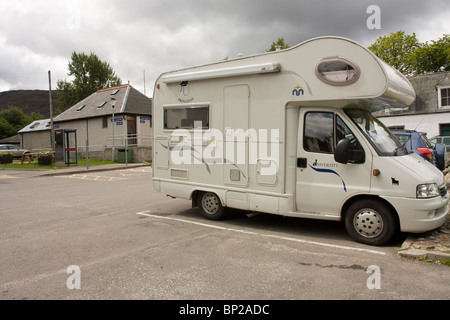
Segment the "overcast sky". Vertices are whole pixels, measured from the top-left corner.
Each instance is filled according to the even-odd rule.
[[[69,79],[67,66],[73,52],[95,53],[101,60],[108,62],[125,84],[130,80],[130,84],[151,98],[155,79],[163,72],[221,60],[226,57],[235,58],[239,52],[248,55],[264,52],[280,36],[291,46],[313,37],[329,35],[343,36],[357,41],[366,46],[372,44],[378,37],[402,30],[409,34],[415,33],[420,42],[435,40],[450,32],[450,9],[448,0],[243,0],[69,0],[0,0],[0,91],[28,89],[49,89],[48,73],[51,69],[52,89],[56,89],[57,79]],[[374,4],[380,8],[379,29],[368,29],[367,20],[373,24],[374,12],[367,9]]]

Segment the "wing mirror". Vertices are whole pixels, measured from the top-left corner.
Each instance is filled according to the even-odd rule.
[[[350,148],[351,144],[349,140],[345,138],[339,141],[335,149],[334,158],[336,162],[344,164],[351,163],[364,163],[365,161],[365,154],[363,150],[361,149],[359,150],[355,150]]]

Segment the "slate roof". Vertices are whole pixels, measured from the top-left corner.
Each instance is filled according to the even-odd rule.
[[[446,86],[450,85],[449,76],[450,78],[450,72],[443,71],[435,73],[420,75],[413,76],[408,78],[414,88],[416,92],[416,99],[406,112],[413,113],[441,112],[445,112],[449,110],[439,110],[438,105],[438,99],[437,86]]]
[[[449,108],[439,108],[438,101],[438,87],[443,87],[450,86],[450,71],[442,71],[444,72],[439,72],[427,74],[416,75],[408,77],[408,79],[415,90],[416,94],[416,99],[409,107],[401,109],[387,109],[374,112],[377,117],[403,115],[427,114],[432,113],[450,113]]]
[[[32,122],[25,127],[21,129],[18,133],[32,132],[41,131],[50,130],[50,126],[51,122],[50,119],[44,119],[40,120],[36,120]]]
[[[147,115],[151,115],[152,100],[141,93],[130,85],[122,85],[103,89],[101,89],[79,102],[53,119],[54,122],[59,122],[98,117],[101,117],[112,114],[112,109],[111,98],[114,97],[115,101],[115,106],[114,110],[115,114],[126,114]]]

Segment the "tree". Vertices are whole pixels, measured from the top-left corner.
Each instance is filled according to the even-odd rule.
[[[0,111],[0,139],[16,135],[18,131],[26,126],[32,122],[36,120],[42,119],[42,115],[33,112],[30,116],[26,115],[21,109],[15,106],[10,106]]]
[[[17,134],[17,130],[15,130],[13,126],[6,120],[5,119],[0,117],[0,139],[2,139],[13,136]]]
[[[417,70],[414,64],[414,59],[413,55],[416,49],[420,48],[420,44],[416,37],[415,32],[411,35],[405,35],[404,31],[396,31],[398,32],[392,33],[388,36],[379,37],[372,45],[368,47],[372,52],[385,62],[392,66],[402,73],[407,75],[412,74]]]
[[[450,34],[446,34],[441,38],[436,41],[432,40],[430,45],[428,42],[423,44],[417,49],[414,51],[413,58],[416,68],[416,73],[429,73],[443,71],[450,71]]]
[[[68,67],[68,75],[74,77],[73,81],[71,82],[64,80],[58,80],[57,84],[58,94],[57,102],[60,107],[65,109],[75,104],[100,89],[121,84],[121,80],[107,62],[101,61],[93,52],[89,56],[85,54],[73,52]]]
[[[276,51],[277,47],[279,47],[281,49],[286,49],[290,47],[289,45],[284,42],[284,38],[283,37],[279,37],[277,40],[277,41],[272,42],[271,46],[266,52]]]

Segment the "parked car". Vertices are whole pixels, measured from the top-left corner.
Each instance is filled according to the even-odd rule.
[[[442,143],[446,145],[447,152],[450,152],[450,136],[436,136],[428,140],[434,145],[438,143]]]
[[[12,154],[14,158],[20,158],[23,154],[28,153],[30,153],[30,151],[25,149],[21,149],[18,147],[14,145],[10,145],[4,144],[6,145],[0,145],[0,152],[8,152]]]
[[[450,160],[450,136],[436,136],[432,138],[431,137],[430,142],[434,145],[440,143],[442,143],[446,145],[447,157],[447,165]]]
[[[445,169],[447,164],[446,148],[445,144],[441,143],[437,143],[433,145],[426,135],[426,133],[421,132],[417,132],[413,130],[391,130],[392,132],[409,152],[413,152],[419,155],[424,159],[428,161],[437,167],[441,171]]]

